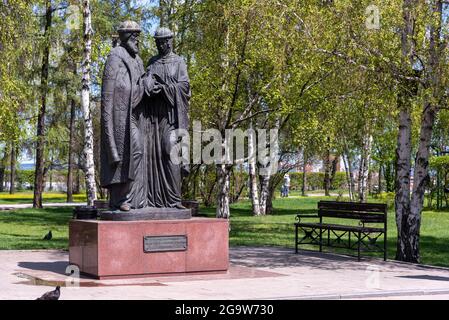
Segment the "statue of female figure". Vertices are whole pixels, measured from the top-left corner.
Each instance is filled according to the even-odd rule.
[[[186,64],[182,58],[173,52],[173,34],[168,28],[158,28],[154,36],[159,54],[150,59],[143,81],[146,95],[142,104],[140,124],[144,135],[144,166],[147,179],[147,207],[166,207],[183,209],[181,202],[181,165],[174,163],[170,157],[173,148],[179,148],[179,141],[173,133],[178,129],[188,129],[189,122],[188,117],[189,98],[191,94]]]

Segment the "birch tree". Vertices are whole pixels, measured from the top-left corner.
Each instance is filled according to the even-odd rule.
[[[359,201],[362,202],[367,202],[368,181],[368,177],[370,168],[371,158],[371,153],[373,138],[368,125],[367,132],[363,138],[362,150],[359,168],[359,181],[358,185]]]
[[[84,144],[84,148],[83,152],[85,161],[84,168],[86,185],[87,199],[87,203],[90,207],[96,199],[95,166],[94,165],[94,145],[92,114],[90,106],[90,85],[91,61],[92,39],[91,41],[92,34],[91,15],[90,0],[83,0],[83,27],[84,33],[83,37],[84,43],[84,51],[82,65],[82,72],[83,76],[82,80],[81,97],[81,103],[84,119],[85,129]]]
[[[192,115],[201,119],[203,123],[216,129],[221,133],[221,144],[225,150],[225,131],[240,128],[247,128],[249,120],[265,112],[257,109],[257,102],[263,93],[259,92],[267,85],[270,80],[262,77],[257,84],[258,90],[253,99],[248,97],[246,93],[247,83],[253,70],[258,69],[265,60],[260,52],[264,43],[259,41],[263,39],[258,32],[262,30],[256,28],[255,21],[263,21],[266,26],[262,31],[271,30],[273,19],[264,9],[263,5],[252,1],[245,3],[234,1],[227,3],[219,3],[211,1],[204,1],[200,6],[195,26],[199,32],[191,32],[196,35],[201,34],[201,37],[193,38],[190,44],[195,56],[195,60],[190,66],[190,73],[192,80],[192,91],[195,92],[192,97],[191,110]],[[230,217],[229,200],[230,173],[234,165],[221,163],[216,165],[217,184],[216,217],[225,218]]]
[[[411,59],[415,70],[424,69],[424,88],[429,91],[424,97],[422,104],[422,113],[421,117],[419,141],[415,158],[414,177],[412,192],[409,203],[407,212],[402,211],[402,216],[397,214],[398,234],[398,245],[396,258],[403,261],[420,262],[420,252],[419,248],[421,217],[423,206],[425,188],[429,180],[428,163],[429,165],[430,145],[436,116],[440,108],[446,104],[446,93],[445,71],[448,67],[445,56],[447,52],[447,27],[443,28],[443,1],[437,0],[429,3],[427,9],[429,19],[425,23],[429,30],[429,35],[427,44],[423,51],[424,59],[427,63],[423,66],[416,66],[417,61],[413,51],[413,46],[403,38],[402,42],[404,46],[403,55]],[[411,8],[415,3],[410,0],[404,0],[404,23],[406,32],[413,35],[412,23],[416,17],[416,8]],[[398,148],[402,146],[402,141],[398,139]],[[404,116],[404,122],[408,121],[408,116]],[[403,185],[408,186],[405,180]]]
[[[259,203],[259,193],[257,179],[257,167],[256,160],[257,162],[256,153],[256,139],[254,135],[250,133],[248,136],[248,159],[249,181],[249,185],[250,197],[252,205],[252,209],[253,215],[258,216],[261,214]],[[250,130],[253,130],[252,122],[251,120],[250,126]]]

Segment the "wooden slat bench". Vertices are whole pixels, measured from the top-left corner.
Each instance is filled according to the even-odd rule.
[[[319,251],[322,252],[322,246],[342,248],[357,250],[359,262],[361,251],[383,252],[385,261],[387,257],[387,208],[386,204],[363,203],[328,201],[320,201],[318,204],[318,215],[311,215],[299,214],[296,216],[295,231],[295,252],[298,253],[298,245],[310,244],[319,245]],[[359,220],[359,225],[350,225],[330,223],[323,222],[323,218],[333,218]],[[300,222],[306,218],[319,218],[319,222]],[[378,245],[377,240],[383,235],[384,241],[383,247]],[[299,235],[300,231],[304,232],[304,236],[300,240]],[[347,243],[342,237],[347,235],[348,239]]]

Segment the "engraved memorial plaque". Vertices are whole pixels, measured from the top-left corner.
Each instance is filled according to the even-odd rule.
[[[144,236],[144,252],[159,252],[180,251],[187,251],[187,235],[172,235],[170,236]]]

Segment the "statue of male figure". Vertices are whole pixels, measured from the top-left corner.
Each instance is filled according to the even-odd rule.
[[[141,32],[141,28],[135,21],[126,21],[120,24],[118,31],[120,39],[120,45],[112,49],[107,59],[103,75],[101,106],[101,186],[109,190],[110,208],[115,210],[128,211],[133,208],[141,208],[146,200],[138,183],[139,178],[140,164],[143,154],[141,137],[134,110],[139,105],[144,92],[139,85],[139,79],[145,72],[142,60],[138,55],[139,47],[139,42],[138,38]]]
[[[154,37],[159,54],[150,59],[145,76],[142,81],[146,96],[142,104],[142,113],[141,118],[145,124],[143,131],[144,135],[152,138],[145,141],[145,164],[148,174],[147,191],[149,207],[165,207],[181,209],[185,209],[181,201],[181,188],[182,174],[187,173],[188,165],[181,166],[170,157],[174,154],[179,154],[180,148],[180,142],[175,133],[181,129],[187,130],[189,125],[188,111],[191,93],[189,79],[186,64],[182,58],[173,52],[173,32],[166,27],[157,28]]]

